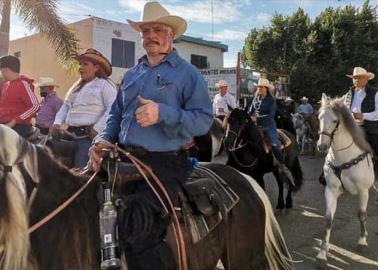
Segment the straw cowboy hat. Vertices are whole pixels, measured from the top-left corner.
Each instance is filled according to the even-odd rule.
[[[38,80],[37,84],[36,82],[36,88],[38,88],[46,86],[51,86],[55,87],[59,86],[54,83],[54,79],[49,77],[41,77]]]
[[[86,59],[95,60],[104,70],[107,76],[110,76],[112,73],[112,67],[110,63],[101,53],[96,50],[92,48],[88,49],[84,52],[84,53],[76,55],[73,56],[73,58],[79,61],[82,59]]]
[[[271,92],[276,88],[271,84],[270,84],[269,80],[262,78],[260,78],[258,82],[257,86],[260,86],[267,87],[270,92]]]
[[[375,77],[375,74],[370,72],[367,72],[364,68],[360,67],[354,67],[353,71],[353,75],[346,75],[347,77],[352,78],[356,77],[357,76],[367,76],[369,81]]]
[[[285,102],[293,102],[294,100],[290,97],[286,97],[285,100]]]
[[[227,81],[225,80],[219,80],[216,84],[215,82],[215,87],[218,88],[222,87],[223,86],[227,86],[228,88],[229,85]]]
[[[158,2],[149,2],[145,4],[143,11],[141,15],[141,21],[137,22],[131,20],[127,20],[130,26],[136,31],[141,32],[140,26],[144,24],[151,23],[159,23],[167,25],[173,28],[175,35],[175,39],[180,36],[185,32],[187,28],[187,24],[186,20],[181,17],[172,15]]]
[[[308,98],[305,96],[304,96],[299,100],[304,101],[308,101]]]

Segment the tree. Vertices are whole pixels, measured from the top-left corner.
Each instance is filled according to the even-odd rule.
[[[300,8],[290,16],[285,17],[274,13],[270,28],[252,29],[246,39],[243,52],[248,64],[253,68],[273,73],[284,73],[290,75],[291,88],[293,97],[297,99],[304,95],[308,96],[313,102],[319,100],[322,92],[326,92],[334,96],[343,94],[351,85],[351,80],[344,75],[350,74],[355,66],[361,66],[378,73],[378,24],[376,7],[371,7],[369,1],[365,1],[361,8],[346,6],[342,8],[326,8],[312,23],[307,15]]]
[[[74,33],[69,30],[62,20],[57,14],[57,0],[0,0],[0,11],[2,15],[0,29],[0,55],[4,55],[8,54],[9,46],[10,16],[12,7],[16,12],[31,29],[35,28],[49,40],[55,49],[60,60],[68,65],[70,70],[73,67],[74,63],[71,59],[72,55],[77,52],[78,45]]]

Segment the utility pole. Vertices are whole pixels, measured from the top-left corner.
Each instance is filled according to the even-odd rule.
[[[211,0],[211,7],[212,21],[212,42],[214,39],[214,25],[213,27],[214,23],[214,14],[213,16],[214,10],[214,5],[213,0]]]

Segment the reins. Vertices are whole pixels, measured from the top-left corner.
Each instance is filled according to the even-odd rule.
[[[38,229],[49,221],[57,215],[62,211],[76,199],[88,186],[93,180],[97,174],[97,172],[96,172],[92,174],[92,175],[84,185],[80,188],[71,196],[64,202],[42,219],[29,228],[27,232],[30,234],[34,232],[34,231]]]

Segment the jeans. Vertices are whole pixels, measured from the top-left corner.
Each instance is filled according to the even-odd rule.
[[[14,130],[21,136],[25,138],[26,138],[31,135],[32,130],[32,126],[31,125],[17,124],[12,127],[13,131]]]
[[[170,223],[171,217],[165,214],[159,201],[144,180],[136,182],[132,194],[125,197],[138,196],[136,205],[144,204],[144,211],[134,212],[139,210],[130,203],[128,207],[124,210],[120,234],[122,241],[122,246],[125,251],[126,260],[128,265],[128,270],[176,270],[177,266],[169,246],[166,240],[167,227]],[[174,205],[178,206],[178,193],[181,189],[182,185],[189,175],[191,168],[186,151],[181,153],[165,155],[164,153],[152,153],[142,156],[138,156],[142,161],[151,166],[154,172],[162,182],[170,195],[172,201]],[[147,223],[153,223],[150,229],[142,233],[137,230],[146,226]],[[145,217],[149,222],[139,218],[145,212]],[[141,234],[139,237],[135,236],[139,233]]]
[[[85,167],[89,159],[89,148],[91,147],[92,141],[89,137],[84,138],[75,140],[74,160],[74,167],[77,168],[81,168]]]

